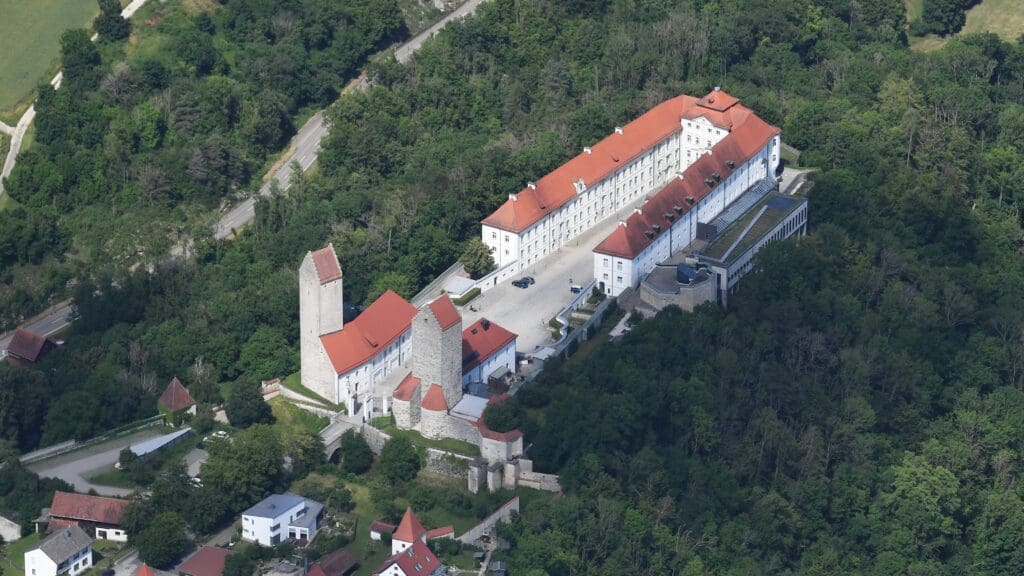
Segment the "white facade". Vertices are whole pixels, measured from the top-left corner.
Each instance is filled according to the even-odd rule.
[[[6,543],[10,543],[19,540],[21,537],[21,528],[20,524],[0,515],[0,538]]]
[[[710,222],[748,189],[774,172],[779,162],[780,136],[773,136],[760,151],[750,158],[712,189],[709,194],[699,201],[675,221],[667,232],[659,235],[638,255],[632,259],[594,252],[594,277],[599,288],[609,295],[618,296],[627,288],[638,286],[640,279],[652,271],[656,264],[667,259],[675,252],[689,245],[696,237],[698,222],[705,223]],[[717,143],[721,136],[709,131],[709,136],[701,142]],[[694,121],[700,134],[701,122]],[[619,226],[628,226],[627,222],[621,222]],[[643,212],[643,205],[635,210]],[[690,135],[689,131],[684,131],[684,135]]]
[[[266,513],[267,503],[271,501],[278,503],[286,501],[280,496],[271,496],[242,515],[242,539],[262,545],[272,547],[289,538],[311,540],[316,536],[316,519],[309,520],[308,515],[319,514],[320,506],[312,507],[308,501],[299,497],[297,501],[289,502],[285,505],[271,505],[273,513]]]
[[[507,368],[511,373],[516,373],[516,340],[514,339],[501,349],[487,358],[481,363],[464,374],[462,378],[462,383],[464,386],[472,382],[482,382],[497,369],[503,366]]]
[[[628,162],[602,180],[595,183],[576,182],[575,197],[519,234],[482,224],[482,240],[492,251],[496,265],[500,268],[517,261],[520,272],[609,217],[625,206],[645,195],[653,194],[672,178],[684,170],[728,134],[727,130],[715,126],[703,116],[692,120],[681,119],[679,129]],[[515,201],[515,194],[509,197]]]
[[[112,541],[123,542],[127,542],[127,535],[124,530],[116,528],[105,528],[97,527],[95,530],[95,535],[96,539],[103,539]]]
[[[55,576],[59,574],[66,574],[74,576],[83,572],[92,566],[92,549],[91,544],[76,552],[67,559],[58,564],[41,549],[37,548],[26,552],[24,556],[25,566],[25,576]]]
[[[389,345],[380,351],[369,360],[345,373],[336,375],[334,387],[334,401],[350,403],[353,399],[372,393],[377,382],[387,377],[394,371],[400,368],[407,368],[411,356],[412,346],[411,329],[407,329]],[[355,413],[353,407],[349,405],[350,415]]]

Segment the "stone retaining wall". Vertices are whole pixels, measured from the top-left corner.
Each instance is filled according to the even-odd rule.
[[[504,522],[509,522],[513,513],[518,513],[520,509],[520,501],[518,496],[516,496],[482,521],[470,529],[465,533],[455,539],[465,544],[474,545],[479,538],[489,532],[499,521]]]

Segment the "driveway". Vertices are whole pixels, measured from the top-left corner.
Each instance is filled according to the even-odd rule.
[[[121,450],[134,443],[161,435],[161,430],[152,428],[139,431],[132,434],[30,464],[26,467],[42,477],[59,478],[71,484],[77,492],[83,493],[93,490],[103,496],[128,496],[135,490],[94,484],[85,478],[114,465],[118,460]]]

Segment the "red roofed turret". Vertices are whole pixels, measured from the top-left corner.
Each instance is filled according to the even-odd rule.
[[[421,406],[423,410],[439,412],[446,412],[449,408],[445,400],[444,393],[439,385],[433,384],[428,389],[422,400]]]

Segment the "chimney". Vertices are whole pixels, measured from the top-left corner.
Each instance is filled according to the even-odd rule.
[[[489,329],[490,325],[490,321],[486,319],[483,319],[481,323],[482,327],[485,331]]]
[[[682,171],[678,171],[677,170],[676,175],[679,180],[684,180],[684,172]]]
[[[584,147],[584,149],[583,149],[586,154],[591,155],[592,153],[592,148],[590,147]]]
[[[617,223],[622,227],[625,228],[628,226],[626,221],[621,220]]]
[[[510,193],[509,196],[509,200],[510,200],[516,203],[518,194],[516,193]]]
[[[536,184],[533,182],[528,182],[527,185],[528,188],[532,190],[536,190],[537,188]]]
[[[634,212],[639,215],[642,215],[643,213],[642,209],[638,207],[634,209]]]
[[[624,131],[622,127],[616,126],[614,129],[615,133],[622,135],[624,134]]]
[[[715,86],[713,91],[715,92],[719,92],[721,90],[720,87],[721,86]]]
[[[647,238],[652,240],[655,234],[653,230],[646,230],[644,233]]]
[[[735,168],[735,162],[732,160],[727,160],[726,162],[727,166],[731,169]]]

